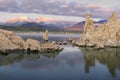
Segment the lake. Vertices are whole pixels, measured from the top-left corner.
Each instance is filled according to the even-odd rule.
[[[18,53],[6,55],[0,55],[0,80],[120,80],[120,49],[118,48],[108,48],[101,50],[94,50],[91,48],[81,48],[73,46],[69,44],[65,45],[61,45],[64,49],[62,52],[58,53],[53,53],[47,54],[41,53],[43,54],[38,53],[34,54],[28,54]],[[62,40],[66,41],[71,35],[74,39],[79,39],[79,35],[77,34],[61,34],[63,35],[57,34],[50,34],[49,37],[50,41],[57,41]],[[27,38],[31,38],[39,40],[40,42],[44,42],[42,40],[42,34],[26,34],[18,33],[16,34],[21,36],[26,40]]]

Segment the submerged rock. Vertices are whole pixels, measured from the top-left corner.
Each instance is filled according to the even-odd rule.
[[[84,31],[80,38],[79,39],[76,43],[76,45],[81,46],[85,46],[99,48],[103,48],[107,46],[108,47],[120,47],[120,19],[116,17],[117,15],[116,11],[115,13],[114,11],[111,16],[108,21],[108,22],[105,23],[100,25],[97,29],[95,27],[92,20],[91,21],[90,16],[88,13],[86,16],[86,22],[84,27]]]

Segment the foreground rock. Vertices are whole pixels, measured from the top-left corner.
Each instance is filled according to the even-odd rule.
[[[56,46],[56,42],[50,42],[52,43],[48,42],[41,45],[41,52],[47,52],[60,51],[64,49],[58,46],[57,44]]]
[[[24,44],[24,48],[27,52],[28,49],[32,51],[42,50],[41,49],[40,42],[36,40],[32,39],[27,39],[25,43]]]
[[[15,35],[13,32],[0,29],[0,51],[3,52],[7,51],[8,50],[22,49],[23,49],[24,44],[24,40],[20,37]]]
[[[97,49],[107,47],[120,47],[120,19],[118,18],[117,17],[117,13],[115,12],[113,12],[111,16],[108,21],[108,22],[105,23],[101,25],[97,28],[95,28],[95,27],[92,20],[91,21],[90,16],[88,13],[86,16],[86,22],[84,27],[84,31],[80,38],[79,39],[75,44],[79,46],[95,47]]]
[[[9,51],[18,50],[33,51],[38,51],[42,52],[44,49],[44,51],[48,51],[48,49],[51,49],[53,51],[60,51],[63,49],[61,48],[53,42],[51,44],[50,42],[41,44],[40,43],[39,41],[32,39],[28,39],[25,41],[19,36],[17,36],[11,31],[4,30],[0,29],[0,53],[9,53]]]

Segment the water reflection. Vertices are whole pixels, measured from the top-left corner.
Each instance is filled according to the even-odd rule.
[[[6,56],[2,55],[0,55],[0,65],[7,65],[12,64],[17,62],[21,62],[23,59],[32,60],[39,58],[39,55],[33,55],[35,54],[30,55],[22,54],[10,54]]]
[[[60,80],[65,80],[68,78],[74,78],[73,80],[111,80],[118,80],[120,79],[118,75],[120,74],[115,72],[118,71],[119,73],[120,67],[120,62],[119,64],[120,58],[120,51],[119,49],[109,48],[101,50],[94,50],[90,48],[82,48],[78,49],[77,47],[65,46],[64,45],[64,49],[59,55],[59,52],[51,53],[29,53],[17,52],[19,51],[6,55],[0,55],[0,69],[2,70],[4,66],[6,75],[5,76],[9,77],[12,73],[13,77],[16,75],[16,71],[18,73],[17,76],[19,76],[20,80],[24,80],[22,79],[27,76],[28,77],[29,72],[30,74],[30,76],[29,77],[33,79],[38,76],[38,80],[42,80],[40,75],[44,76],[44,78],[51,78],[55,77],[55,74],[58,78],[55,79],[63,78]],[[109,74],[108,71],[110,72],[113,77],[115,77],[116,78],[112,78]],[[105,68],[107,67],[108,69]],[[81,52],[82,50],[82,54]],[[9,65],[10,64],[12,65]],[[102,70],[104,71],[101,71]],[[1,73],[2,75],[2,72]],[[95,76],[95,79],[94,78]]]
[[[0,52],[0,66],[5,65],[13,64],[14,63],[21,62],[23,60],[35,60],[40,59],[40,55],[42,55],[49,58],[55,58],[57,54],[58,56],[59,52],[49,53],[41,53],[29,52],[25,53],[20,51],[13,51],[15,52],[10,52],[10,54],[5,55],[7,54],[1,54]]]
[[[58,52],[53,52],[49,53],[41,53],[39,54],[49,58],[54,58],[60,53]]]
[[[102,64],[106,65],[107,66],[109,71],[114,78],[116,75],[116,70],[119,69],[120,69],[120,49],[118,48],[108,48],[101,50],[94,50],[90,48],[85,49],[87,48],[80,48],[84,56],[85,64],[85,72],[88,73],[89,73],[90,69],[90,67],[95,66],[95,64],[96,60],[100,62]]]

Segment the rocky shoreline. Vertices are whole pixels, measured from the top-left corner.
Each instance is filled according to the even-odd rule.
[[[25,41],[22,37],[18,36],[14,33],[12,31],[8,31],[6,30],[0,29],[0,53],[5,54],[10,53],[12,50],[13,52],[17,50],[21,51],[30,52],[47,52],[52,51],[50,52],[58,51],[58,52],[63,50],[64,49],[60,47],[60,46],[53,42],[40,43],[40,42],[34,39],[28,39]]]

